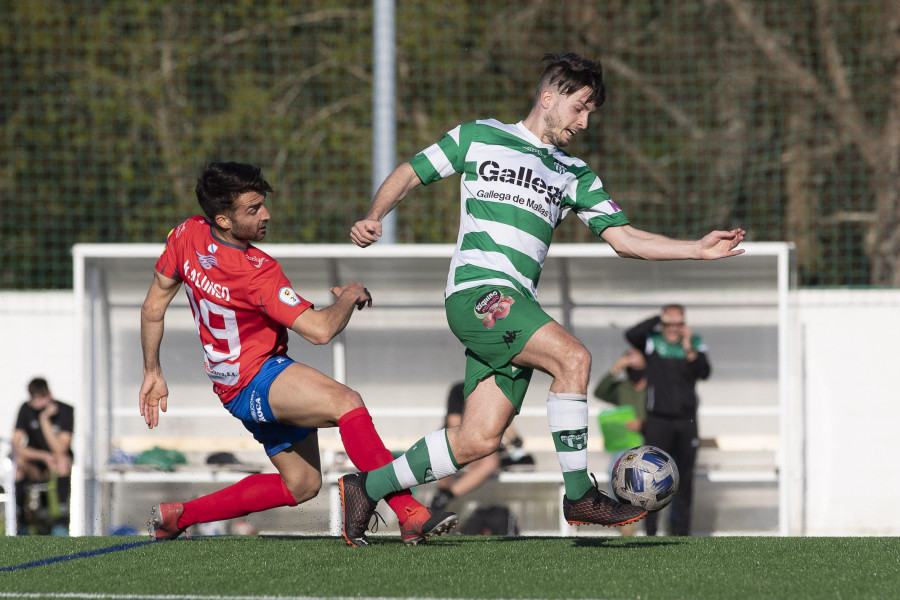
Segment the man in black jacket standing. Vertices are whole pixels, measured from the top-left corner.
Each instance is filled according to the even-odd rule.
[[[625,337],[632,346],[644,353],[646,358],[647,392],[647,412],[644,428],[645,443],[663,449],[673,457],[680,473],[680,487],[671,505],[670,535],[690,536],[694,468],[699,442],[696,416],[699,400],[695,389],[697,380],[706,380],[711,372],[706,345],[698,335],[693,335],[685,320],[685,310],[682,305],[670,304],[663,307],[660,314],[638,324],[627,331]],[[657,535],[657,514],[650,512],[645,521],[646,535]]]

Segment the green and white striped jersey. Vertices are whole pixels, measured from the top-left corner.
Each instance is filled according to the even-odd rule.
[[[597,236],[608,227],[629,224],[627,218],[604,190],[601,181],[583,161],[541,141],[521,123],[507,124],[489,119],[458,125],[435,144],[415,156],[410,162],[423,184],[427,185],[456,173],[461,173],[461,226],[449,273],[445,297],[459,290],[482,285],[510,285],[537,299],[536,289],[554,230],[572,209]]]

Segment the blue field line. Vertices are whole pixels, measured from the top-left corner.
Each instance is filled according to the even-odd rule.
[[[106,554],[142,546],[156,542],[156,540],[142,540],[144,541],[126,543],[108,547],[67,555],[52,557],[18,565],[0,568],[0,573],[8,572],[43,566],[59,562]]]

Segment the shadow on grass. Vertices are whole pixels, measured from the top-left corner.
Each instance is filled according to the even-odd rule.
[[[609,549],[620,548],[626,549],[674,546],[684,544],[676,538],[628,537],[576,537],[542,536],[489,536],[467,535],[445,535],[430,540],[422,546],[439,547],[449,547],[466,546],[488,542],[521,545],[525,545],[543,542],[562,542],[569,541],[574,548],[605,548]],[[380,546],[395,545],[399,543],[399,538],[384,536],[375,536],[370,538],[374,546]]]
[[[556,536],[489,536],[467,535],[445,535],[433,538],[420,545],[424,547],[461,547],[485,542],[524,545],[539,542],[558,542],[568,540],[575,548],[600,548],[611,549],[618,548],[629,549],[674,546],[684,544],[680,539],[668,537],[580,536],[567,538]],[[221,543],[240,542],[256,539],[264,539],[268,541],[313,542],[332,542],[338,546],[348,546],[342,537],[323,535],[275,534],[266,534],[253,536],[194,536],[190,538],[180,538],[168,541],[177,542],[206,541],[215,540]],[[402,546],[399,536],[378,535],[369,537],[373,547]]]
[[[578,547],[628,548],[655,547],[675,546],[683,544],[683,542],[674,538],[636,537],[630,537],[620,536],[618,537],[582,537],[572,538],[573,546]]]

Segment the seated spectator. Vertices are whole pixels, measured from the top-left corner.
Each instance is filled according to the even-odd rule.
[[[68,534],[68,511],[71,488],[71,472],[73,455],[71,447],[74,421],[74,411],[72,406],[53,398],[46,379],[39,377],[33,379],[28,385],[29,399],[20,407],[13,434],[13,448],[16,466],[16,495],[18,530],[20,534],[39,533]]]

